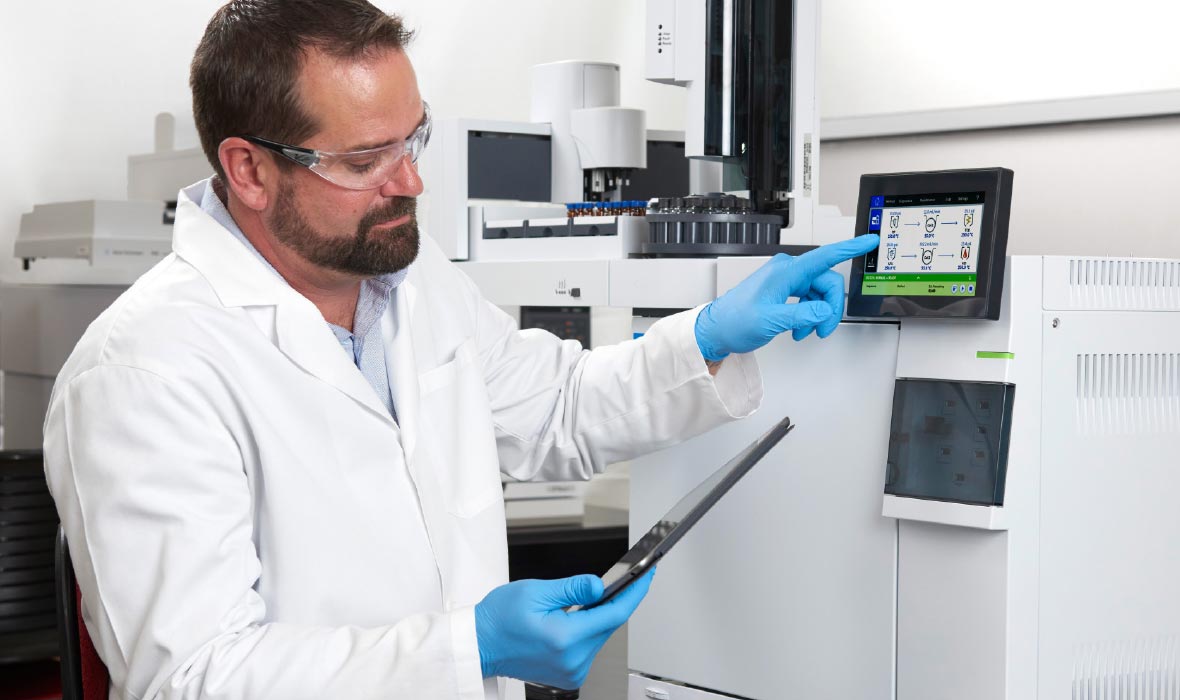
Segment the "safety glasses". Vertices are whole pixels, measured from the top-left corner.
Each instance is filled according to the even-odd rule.
[[[424,102],[424,117],[415,131],[405,140],[376,148],[350,152],[328,152],[303,148],[280,143],[254,136],[243,136],[245,140],[280,154],[289,160],[310,170],[326,180],[341,187],[354,190],[366,190],[379,188],[392,178],[400,166],[403,158],[409,156],[411,163],[416,163],[430,139],[432,124],[429,106]]]

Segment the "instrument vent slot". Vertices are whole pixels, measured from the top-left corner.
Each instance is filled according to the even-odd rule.
[[[1085,434],[1115,435],[1180,433],[1180,353],[1156,353],[1152,354],[1080,354],[1076,356],[1076,406],[1078,431]]]
[[[1108,642],[1086,645],[1080,648],[1075,656],[1071,700],[1180,700],[1180,675],[1177,658],[1180,650],[1175,637],[1127,642]]]
[[[1075,258],[1068,261],[1069,307],[1074,308],[1160,311],[1180,309],[1180,261],[1107,258]]]

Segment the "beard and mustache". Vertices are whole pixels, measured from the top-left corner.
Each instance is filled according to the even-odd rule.
[[[408,267],[416,258],[419,251],[419,232],[416,217],[416,199],[411,197],[393,197],[386,204],[367,213],[359,222],[354,236],[339,238],[328,236],[314,229],[298,209],[293,185],[285,183],[280,189],[270,227],[278,241],[293,250],[310,263],[351,275],[372,277],[398,272]],[[374,227],[409,215],[409,220],[401,226],[373,233]]]

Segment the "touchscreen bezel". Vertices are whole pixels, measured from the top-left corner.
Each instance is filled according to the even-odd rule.
[[[856,317],[917,317],[999,319],[1002,295],[1012,188],[1013,171],[1002,168],[862,175],[856,217],[855,236],[868,235],[872,196],[883,196],[984,192],[983,213],[979,230],[975,293],[970,296],[923,296],[871,295],[862,293],[865,265],[865,256],[853,259],[849,283],[848,315]]]

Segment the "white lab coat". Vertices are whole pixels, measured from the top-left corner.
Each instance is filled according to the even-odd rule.
[[[757,408],[762,384],[752,357],[732,357],[712,379],[693,341],[694,311],[665,318],[640,340],[589,352],[541,331],[520,331],[424,236],[419,258],[396,293],[382,324],[398,420],[393,420],[312,304],[279,279],[198,206],[207,181],[180,193],[172,254],[145,275],[89,328],[57,379],[45,425],[45,470],[71,545],[83,598],[83,617],[112,676],[112,698],[390,698],[486,700],[520,695],[481,677],[472,606],[507,579],[506,533],[500,471],[520,479],[584,479],[612,463],[680,441]]]

